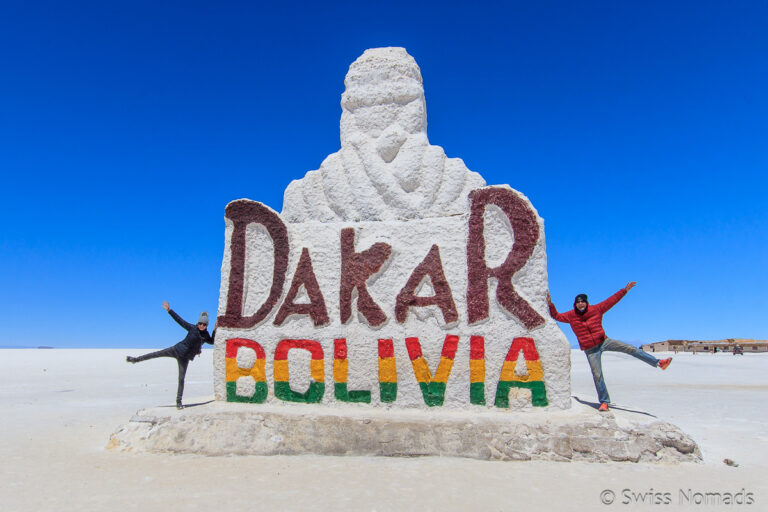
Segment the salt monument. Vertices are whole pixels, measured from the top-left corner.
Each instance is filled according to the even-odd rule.
[[[349,67],[341,102],[341,149],[286,189],[282,215],[248,199],[232,202],[226,209],[226,236],[215,360],[215,398],[226,401],[320,403],[332,407],[365,404],[369,407],[529,410],[538,407],[562,409],[570,406],[570,348],[564,335],[546,311],[547,275],[543,221],[525,196],[507,186],[486,187],[483,178],[457,158],[447,158],[441,147],[429,144],[424,91],[420,69],[403,48],[380,48],[368,50]]]
[[[492,459],[675,461],[701,458],[695,443],[671,424],[646,419],[619,422],[614,415],[598,415],[593,408],[570,401],[570,349],[565,336],[549,315],[546,298],[548,288],[544,224],[529,199],[507,185],[487,186],[482,176],[428,141],[425,97],[420,68],[402,47],[366,50],[349,68],[341,101],[341,149],[286,188],[282,214],[247,198],[231,202],[225,209],[225,239],[214,357],[215,402],[178,413],[163,408],[141,411],[113,436],[108,447],[123,450],[228,454],[448,455]]]

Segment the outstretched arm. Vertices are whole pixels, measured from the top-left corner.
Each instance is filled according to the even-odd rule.
[[[175,312],[171,309],[167,301],[163,301],[163,307],[180,326],[187,330],[191,329],[196,326],[189,323],[184,320]]]
[[[565,315],[558,313],[553,303],[552,303],[550,294],[547,291],[547,301],[551,317],[556,320],[562,322],[569,322]]]
[[[600,309],[603,313],[607,311],[611,308],[620,300],[626,295],[628,291],[634,287],[637,283],[633,281],[628,283],[625,287],[604,301],[596,305],[595,307]]]

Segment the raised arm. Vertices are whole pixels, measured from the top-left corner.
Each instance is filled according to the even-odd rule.
[[[558,313],[553,303],[552,303],[550,294],[547,291],[547,301],[551,317],[556,320],[562,322],[570,322],[565,315]]]
[[[163,301],[163,307],[177,323],[185,329],[189,331],[191,329],[195,327],[194,325],[187,322],[183,319],[175,312],[171,309],[167,301]]]
[[[596,308],[600,309],[603,313],[607,311],[615,305],[620,300],[627,294],[627,292],[637,284],[636,282],[630,282],[623,288],[611,296],[607,299],[595,305],[595,309]]]

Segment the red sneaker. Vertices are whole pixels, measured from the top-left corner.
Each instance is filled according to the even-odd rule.
[[[660,360],[658,365],[662,370],[666,370],[667,368],[670,364],[672,360],[672,357],[661,360]]]
[[[609,407],[607,403],[602,403],[598,409],[598,411],[603,412],[607,412],[609,411]]]

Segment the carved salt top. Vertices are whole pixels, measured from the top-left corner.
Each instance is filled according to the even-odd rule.
[[[410,219],[447,216],[468,212],[467,192],[485,185],[484,179],[477,173],[470,171],[460,158],[447,158],[441,146],[431,145],[427,137],[426,105],[420,69],[413,58],[402,48],[387,47],[366,50],[350,67],[345,79],[345,91],[341,98],[342,113],[340,125],[341,149],[326,158],[318,170],[308,172],[303,179],[293,181],[286,190],[282,215],[288,222],[323,221],[365,221]]]

